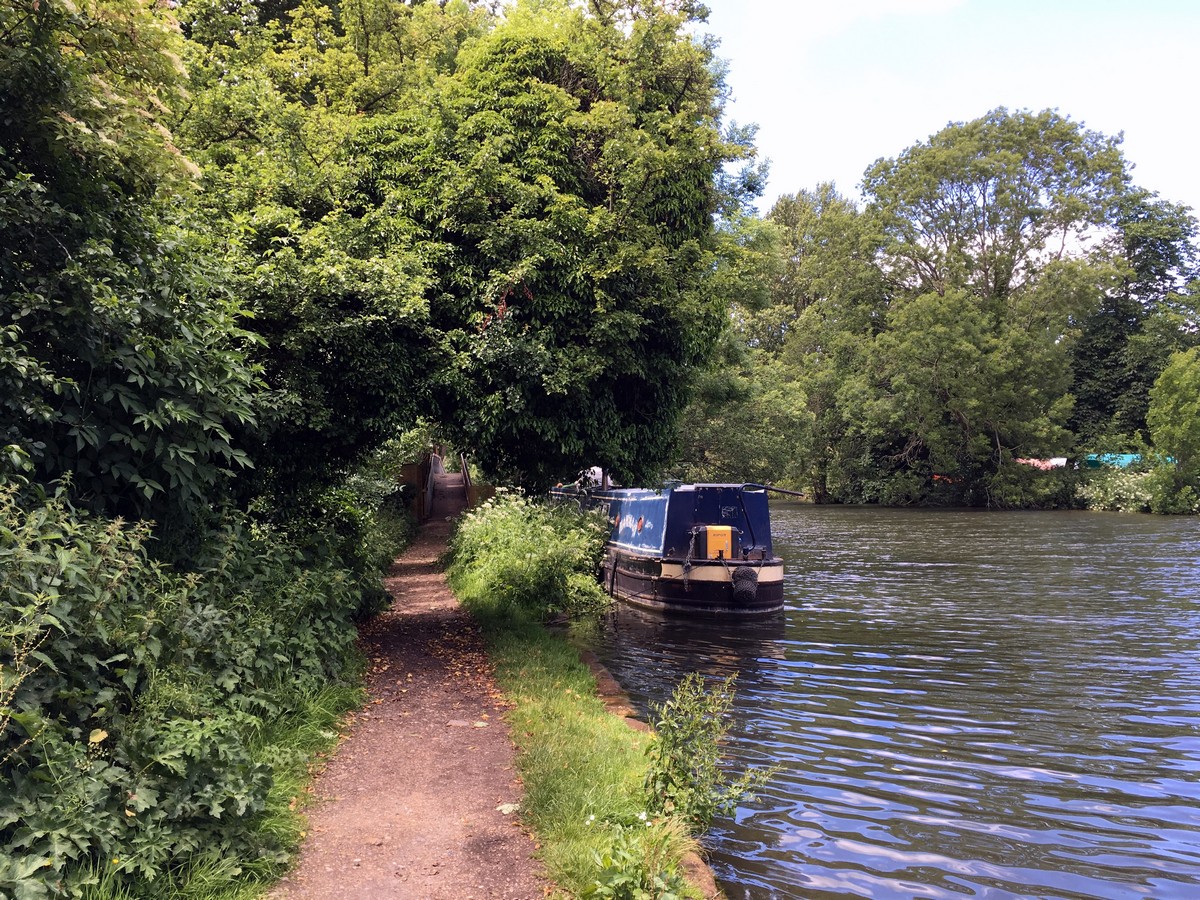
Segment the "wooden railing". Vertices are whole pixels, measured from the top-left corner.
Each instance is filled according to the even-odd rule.
[[[441,457],[435,453],[430,456],[426,480],[421,516],[422,520],[428,519],[432,510],[435,482],[435,475],[443,470]]]
[[[465,501],[469,506],[471,502],[471,479],[468,461],[466,455],[460,453],[460,463]]]

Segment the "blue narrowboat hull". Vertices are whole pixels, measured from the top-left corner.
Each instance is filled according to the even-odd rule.
[[[610,594],[634,606],[659,612],[738,616],[763,616],[779,611],[783,606],[782,560],[776,559],[762,566],[755,563],[732,563],[725,566],[709,562],[695,563],[685,573],[683,560],[641,558],[610,549],[602,566],[601,576]],[[733,575],[739,567],[755,574],[753,588],[739,593]]]
[[[592,492],[586,495],[560,490],[553,493],[561,499],[574,499],[607,512],[613,527],[599,574],[606,590],[613,596],[639,608],[663,612],[739,617],[763,616],[779,611],[783,605],[783,561],[772,552],[768,504],[765,491],[756,485],[700,484],[668,487],[657,491],[624,489]]]

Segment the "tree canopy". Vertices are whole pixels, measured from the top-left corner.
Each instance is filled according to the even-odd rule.
[[[205,206],[233,261],[238,291],[256,312],[252,327],[265,341],[259,360],[280,401],[255,456],[276,482],[324,478],[420,415],[431,416],[491,474],[539,487],[598,463],[625,479],[651,478],[666,458],[693,369],[703,360],[721,328],[727,301],[709,286],[722,246],[713,238],[724,164],[745,157],[748,147],[720,132],[722,89],[709,46],[688,36],[689,14],[658,4],[600,5],[591,13],[564,3],[516,7],[501,22],[466,4],[408,7],[363,3],[337,8],[306,0],[279,19],[243,24],[208,3],[186,5],[198,89],[178,128],[206,172]]]
[[[1060,113],[999,110],[948,127],[864,172],[862,207],[825,185],[781,198],[764,219],[748,214],[744,201],[761,186],[750,129],[723,124],[724,84],[712,41],[694,36],[701,6],[662,2],[521,2],[500,16],[481,3],[184,0],[177,13],[137,0],[90,5],[20,2],[5,8],[3,61],[4,327],[0,341],[5,466],[43,483],[65,472],[94,507],[132,515],[187,519],[210,498],[301,497],[335,483],[396,432],[428,420],[494,477],[538,488],[599,464],[623,482],[653,481],[663,470],[735,478],[737,466],[810,486],[818,500],[989,502],[1009,489],[1015,459],[1073,454],[1090,444],[1122,449],[1152,440],[1150,392],[1172,355],[1196,344],[1196,222],[1189,212],[1133,185],[1117,137],[1102,135]],[[758,454],[746,437],[757,420],[766,423]]]
[[[1010,504],[1040,503],[1019,460],[1067,456],[1093,449],[1128,450],[1146,442],[1151,389],[1171,354],[1195,344],[1196,222],[1188,211],[1133,185],[1117,138],[1096,133],[1056,111],[1031,112],[997,109],[972,122],[954,123],[895,157],[876,161],[864,174],[862,209],[827,186],[779,198],[766,219],[779,233],[771,304],[738,312],[734,319],[745,346],[765,355],[753,371],[804,396],[812,423],[786,465],[776,467],[774,476],[807,486],[817,501]],[[722,455],[732,437],[711,431],[706,448],[688,450],[692,459]]]

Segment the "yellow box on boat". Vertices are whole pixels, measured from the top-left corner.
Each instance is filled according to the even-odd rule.
[[[713,559],[721,558],[732,559],[732,526],[719,526],[709,525],[706,529],[707,553],[708,558]]]

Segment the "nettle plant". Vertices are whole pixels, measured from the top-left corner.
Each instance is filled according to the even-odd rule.
[[[272,769],[255,759],[255,743],[266,722],[285,713],[304,694],[341,675],[351,657],[354,632],[350,619],[359,599],[345,573],[331,569],[297,569],[293,552],[267,532],[232,520],[203,547],[192,573],[182,574],[149,558],[149,528],[91,516],[70,506],[64,488],[51,497],[23,497],[11,486],[0,490],[0,782],[9,787],[0,796],[0,894],[23,897],[76,891],[103,871],[146,882],[169,877],[181,865],[204,857],[283,858],[279,849],[252,828],[272,786]]]
[[[752,800],[755,792],[775,773],[774,769],[749,769],[733,780],[722,762],[721,743],[730,728],[729,715],[735,696],[736,674],[707,688],[703,676],[693,672],[683,678],[668,701],[655,706],[654,740],[649,749],[650,765],[644,784],[647,806],[651,814],[678,817],[696,834],[706,831],[716,816],[731,814],[743,799]]]

